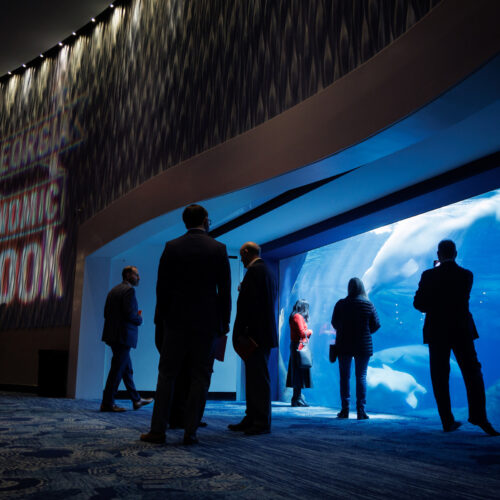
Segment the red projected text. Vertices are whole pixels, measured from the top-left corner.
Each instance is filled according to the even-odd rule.
[[[0,198],[0,241],[7,239],[14,235],[18,237],[23,235],[45,227],[50,224],[60,222],[62,209],[61,201],[64,185],[64,177],[59,177],[58,179],[47,181],[37,186],[20,193],[17,193],[8,197]]]
[[[2,277],[0,293],[0,303],[10,304],[13,300],[17,299],[21,302],[27,304],[37,299],[46,299],[53,295],[59,298],[63,296],[63,283],[61,269],[61,253],[66,237],[64,231],[57,234],[53,227],[44,230],[40,239],[31,242],[20,248],[13,247],[4,249],[0,252],[0,276]]]
[[[71,123],[71,109],[75,103],[71,103],[42,120],[23,129],[6,138],[0,139],[0,304],[8,305],[16,301],[23,304],[63,297],[65,290],[63,279],[64,246],[67,236],[62,227],[64,216],[66,173],[59,161],[59,153],[81,142],[81,132],[77,122]],[[31,178],[32,185],[25,187]]]
[[[42,163],[55,154],[75,145],[80,139],[81,135],[77,124],[71,125],[69,119],[71,105],[36,124],[18,132],[12,136],[0,141],[0,176],[10,175],[37,163]]]

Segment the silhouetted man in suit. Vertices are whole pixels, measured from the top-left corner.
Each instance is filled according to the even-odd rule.
[[[233,431],[243,431],[248,435],[255,435],[269,433],[271,428],[271,397],[270,378],[268,366],[270,350],[278,345],[275,312],[276,290],[276,279],[260,256],[260,248],[256,243],[248,242],[240,248],[240,254],[243,265],[247,270],[241,286],[237,303],[237,311],[233,331],[233,342],[238,352],[238,345],[253,343],[257,346],[249,355],[244,357],[245,367],[246,399],[246,415],[240,423],[228,425],[229,429]]]
[[[122,271],[123,282],[118,284],[108,293],[104,312],[105,322],[102,336],[102,340],[111,347],[113,355],[100,410],[104,412],[122,412],[126,409],[115,405],[115,397],[122,378],[133,404],[133,408],[136,410],[143,406],[152,402],[152,398],[142,399],[135,388],[130,352],[130,348],[136,348],[138,337],[138,326],[143,322],[139,311],[134,288],[139,284],[140,278],[137,268],[133,266],[127,266]]]
[[[457,265],[455,261],[457,254],[455,243],[450,240],[442,240],[438,246],[438,258],[433,269],[424,271],[414,298],[414,308],[426,313],[423,332],[425,341],[429,346],[430,369],[434,393],[444,432],[454,431],[460,427],[461,423],[455,420],[452,412],[449,389],[450,356],[452,349],[462,373],[466,388],[469,408],[469,422],[480,427],[489,435],[499,435],[487,420],[484,381],[474,345],[474,341],[478,336],[469,307],[469,299],[473,281],[473,273]]]
[[[230,287],[231,283],[229,262],[225,245],[216,241],[207,234],[209,223],[207,211],[201,205],[190,205],[183,211],[183,220],[188,231],[182,236],[167,243],[159,263],[157,286],[157,306],[158,320],[163,322],[164,333],[162,341],[157,387],[150,432],[141,435],[141,440],[154,443],[165,443],[165,433],[171,410],[176,380],[184,366],[189,370],[189,385],[184,422],[184,444],[197,444],[196,430],[203,414],[210,381],[213,361],[212,350],[216,337],[226,334],[229,330],[231,303]]]

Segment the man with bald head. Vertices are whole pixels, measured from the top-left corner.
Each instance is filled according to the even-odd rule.
[[[240,423],[228,425],[229,429],[233,431],[242,431],[249,435],[265,434],[270,432],[271,426],[271,397],[270,378],[268,366],[270,350],[278,345],[275,310],[276,292],[276,279],[260,255],[260,248],[255,242],[247,242],[240,248],[240,254],[243,265],[247,270],[241,286],[237,303],[237,311],[233,331],[233,343],[238,351],[238,344],[254,345],[251,352],[247,351],[243,356],[245,364],[246,399],[246,415]]]

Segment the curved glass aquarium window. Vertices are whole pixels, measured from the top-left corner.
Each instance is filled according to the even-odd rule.
[[[373,336],[374,354],[370,360],[367,375],[367,410],[401,414],[436,413],[429,371],[428,347],[423,344],[422,330],[424,315],[413,308],[413,299],[422,272],[433,266],[438,242],[443,239],[454,239],[458,250],[457,263],[475,273],[470,305],[480,337],[476,342],[476,349],[483,368],[490,421],[500,421],[500,371],[498,361],[500,353],[500,189],[407,219],[280,261],[280,312],[279,323],[280,345],[279,368],[280,400],[291,401],[291,389],[285,387],[290,345],[289,315],[296,300],[305,298],[310,304],[308,327],[312,329],[311,345],[314,361],[311,373],[313,387],[302,391],[310,404],[336,408],[340,407],[338,363],[331,364],[328,359],[329,344],[334,343],[336,333],[330,323],[333,307],[338,300],[346,296],[348,280],[354,276],[363,279],[369,298],[375,306],[382,326]],[[457,363],[452,357],[450,379],[451,402],[458,413],[467,406],[466,393]],[[351,385],[351,407],[355,409],[355,380],[352,372]]]

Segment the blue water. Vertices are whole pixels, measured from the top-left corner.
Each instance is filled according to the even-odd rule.
[[[382,327],[373,335],[374,353],[369,364],[367,410],[406,413],[415,413],[435,407],[429,372],[427,347],[422,344],[422,328],[424,316],[413,308],[412,302],[422,271],[432,267],[438,241],[447,238],[456,241],[458,252],[457,263],[475,273],[470,303],[480,337],[476,342],[476,348],[483,367],[490,418],[500,420],[500,370],[497,363],[500,350],[500,189],[479,196],[408,219],[281,261],[280,267],[280,397],[284,402],[290,400],[291,392],[285,386],[289,349],[288,317],[295,301],[300,298],[310,302],[309,326],[314,332],[310,342],[315,360],[312,370],[313,388],[304,390],[305,397],[313,404],[338,407],[340,403],[338,384],[338,365],[328,362],[328,345],[334,342],[335,332],[330,323],[334,303],[346,296],[348,280],[352,277],[361,278],[378,312]],[[453,405],[457,408],[466,406],[466,394],[457,364],[452,361],[450,384]],[[351,379],[351,399],[355,405],[355,383]]]

